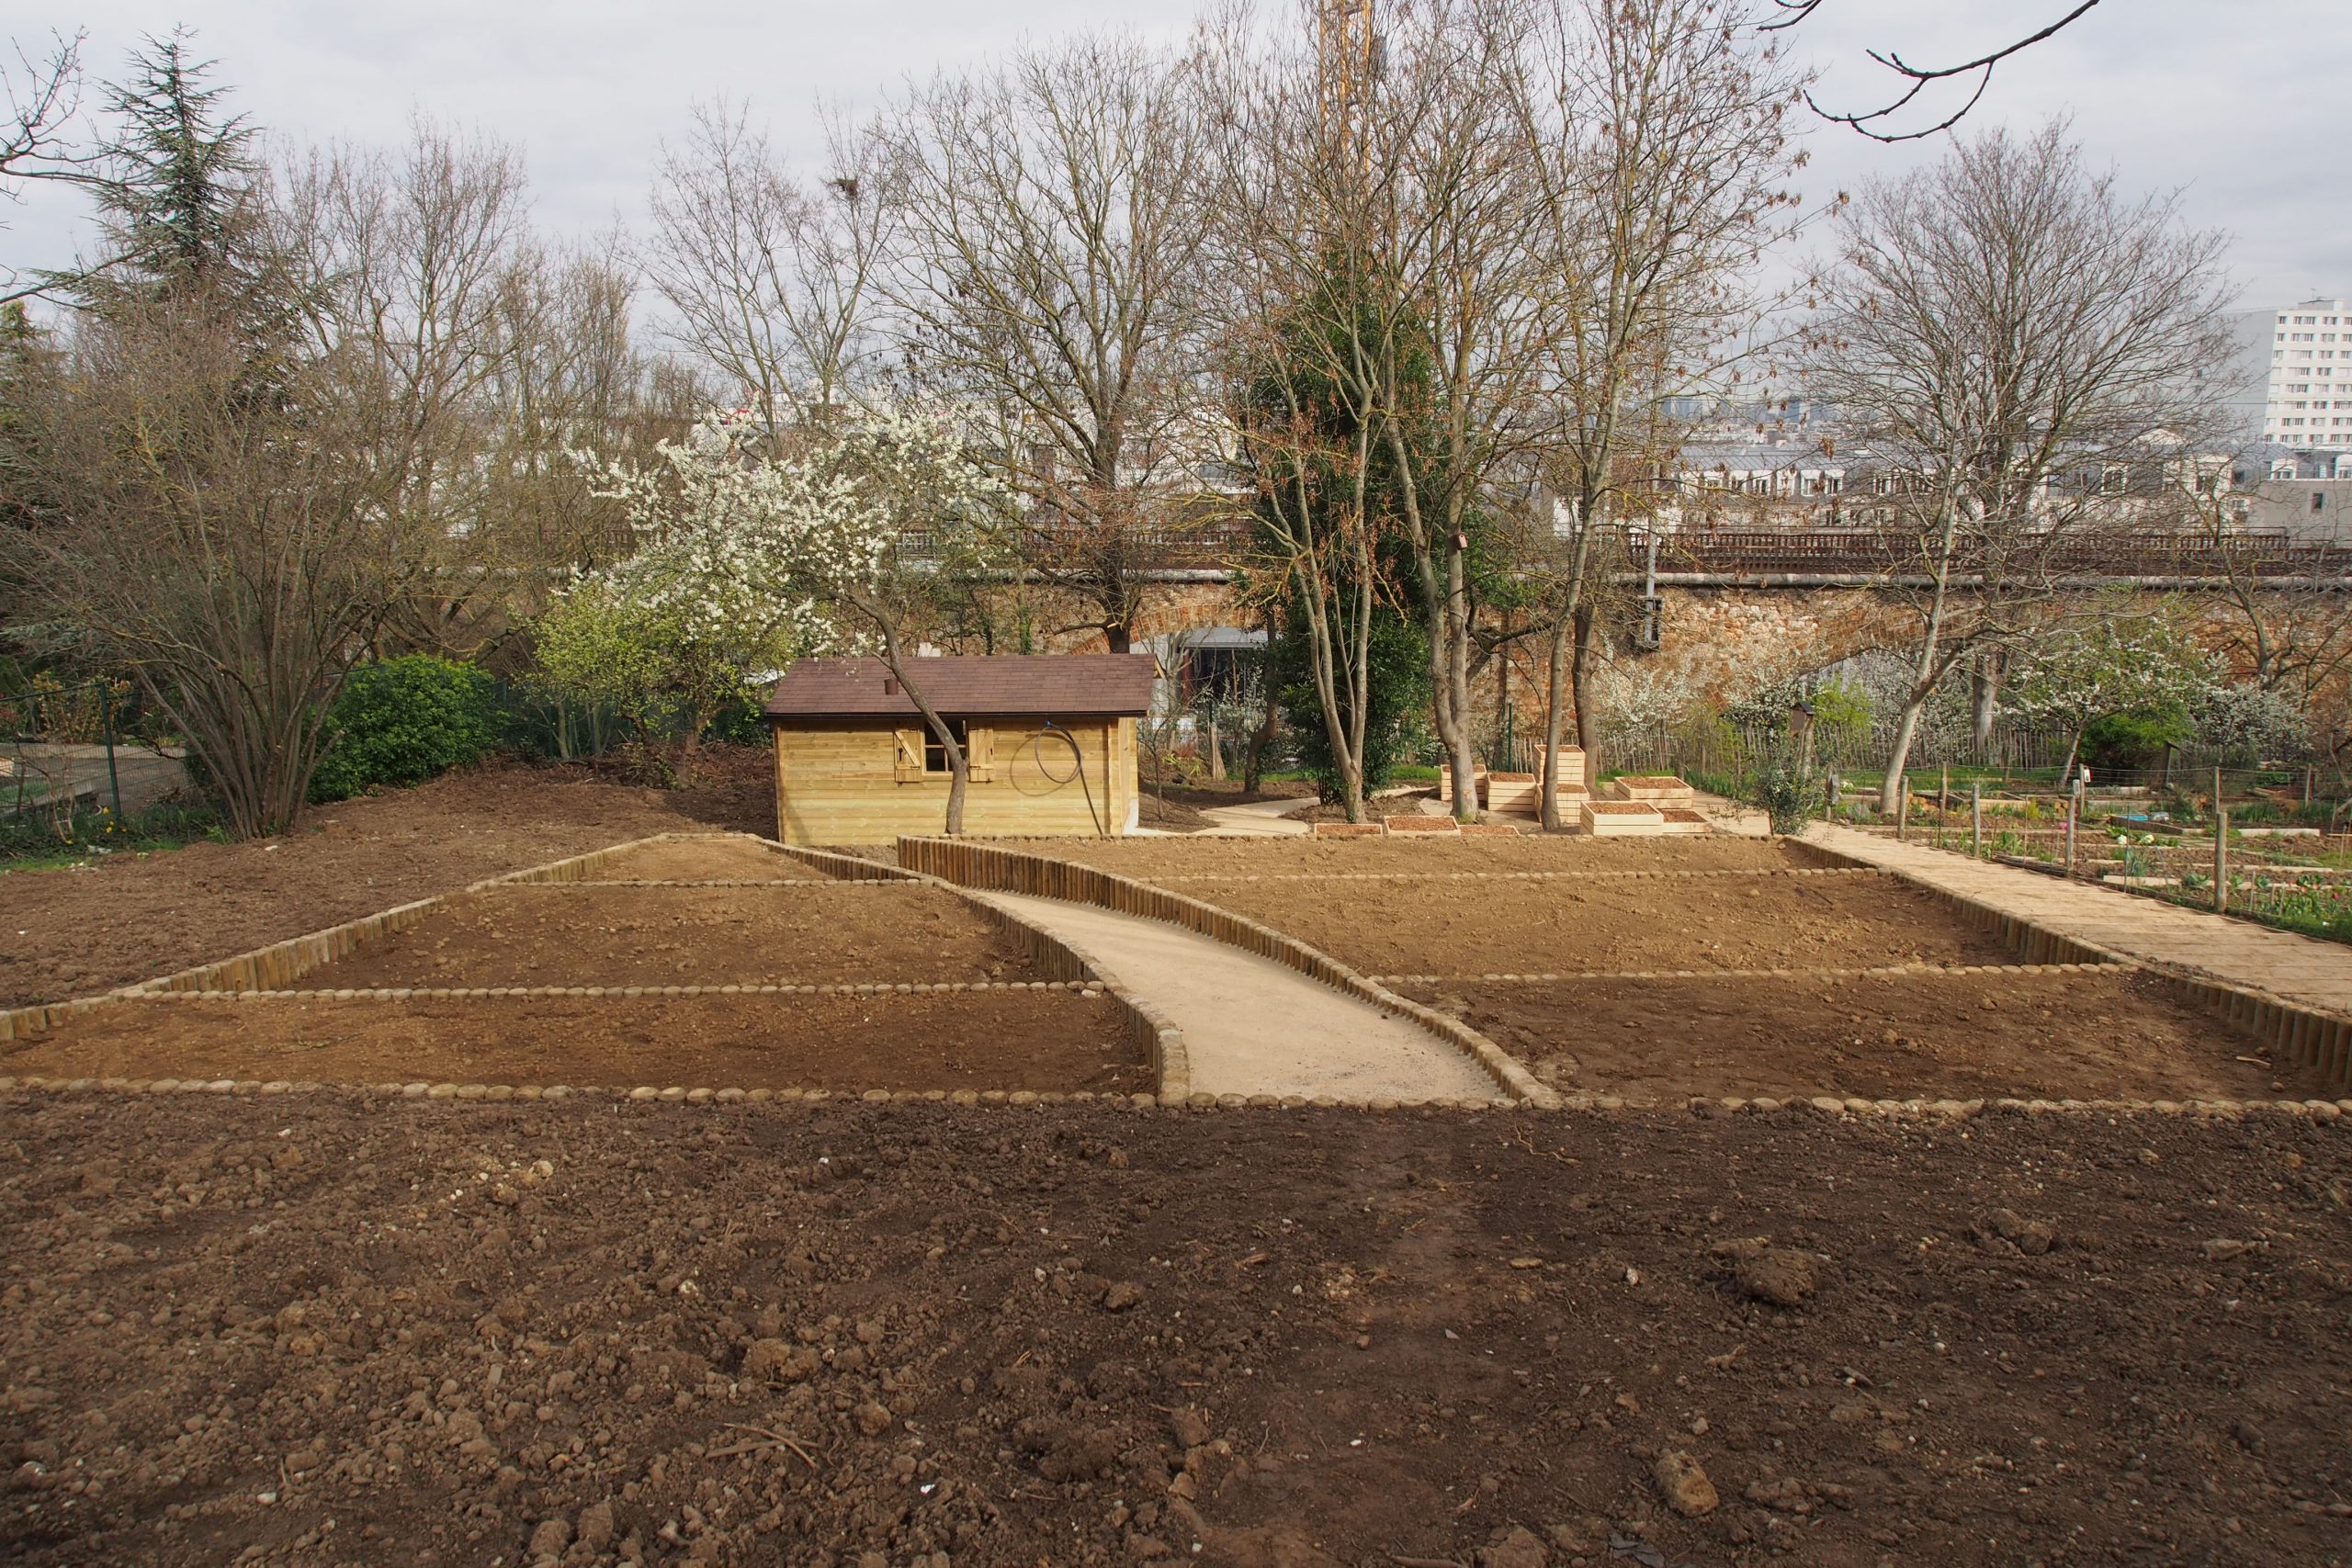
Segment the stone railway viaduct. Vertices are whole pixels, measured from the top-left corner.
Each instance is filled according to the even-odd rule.
[[[1653,570],[1645,549],[1625,576],[1626,590],[1656,597],[1657,648],[1616,650],[1622,668],[1641,669],[1697,696],[1730,694],[1769,679],[1816,670],[1873,649],[1906,647],[1913,634],[1914,603],[1926,580],[1905,565],[1904,537],[1868,530],[1712,530],[1661,536]],[[2352,547],[2300,541],[2284,533],[2237,533],[2222,536],[2147,532],[2086,536],[2052,547],[2046,564],[2064,592],[2087,599],[2122,590],[2204,600],[2217,620],[2231,615],[2240,595],[2266,606],[2352,595]],[[1213,628],[1250,626],[1253,617],[1236,602],[1220,557],[1238,541],[1204,538],[1196,554],[1162,572],[1136,636],[1160,645]],[[1529,639],[1510,660],[1521,707],[1537,686],[1542,650]]]

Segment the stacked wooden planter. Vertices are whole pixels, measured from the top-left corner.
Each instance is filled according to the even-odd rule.
[[[1537,818],[1541,816],[1542,781],[1540,773],[1497,773],[1487,776],[1487,805],[1495,813]],[[1558,750],[1557,793],[1564,821],[1578,821],[1582,803],[1587,797],[1585,757],[1579,747],[1565,746]]]
[[[1611,781],[1603,786],[1603,798],[1585,802],[1583,815],[1587,831],[1596,836],[1650,836],[1707,833],[1712,828],[1696,809],[1696,791],[1680,778],[1666,775],[1630,775]]]

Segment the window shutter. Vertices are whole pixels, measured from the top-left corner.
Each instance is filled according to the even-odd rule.
[[[896,750],[895,778],[899,783],[920,782],[924,778],[924,736],[921,729],[901,728],[895,731]]]
[[[989,782],[993,776],[993,729],[969,726],[965,739],[968,775],[972,782]]]

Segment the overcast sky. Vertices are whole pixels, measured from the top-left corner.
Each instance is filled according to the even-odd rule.
[[[559,234],[638,224],[660,139],[676,132],[692,103],[718,94],[747,101],[789,151],[815,153],[814,106],[820,98],[860,108],[905,76],[982,60],[1020,41],[1090,26],[1118,26],[1172,39],[1189,31],[1189,12],[1172,0],[886,0],[724,6],[594,0],[379,0],[350,8],[307,0],[99,0],[50,14],[55,26],[87,28],[93,73],[114,74],[141,35],[187,22],[244,110],[277,136],[396,142],[413,113],[473,125],[522,146],[532,169],[542,225]],[[2004,66],[1969,124],[2035,125],[2052,113],[2071,113],[2079,140],[2134,188],[2184,187],[2190,220],[2232,232],[2230,264],[2250,306],[2352,289],[2352,161],[2341,123],[2352,75],[2352,0],[2106,0],[2073,28]],[[1863,51],[1892,48],[1917,64],[1946,63],[2026,32],[2068,9],[2072,0],[1829,0],[1788,39],[1823,75],[1815,92],[1833,107],[1883,102],[1884,80]],[[1936,141],[1888,148],[1826,124],[1809,132],[1815,161],[1802,182],[1810,203],[1872,175],[1894,175],[1936,153]],[[71,257],[78,203],[38,189],[1,215],[0,250],[13,265],[57,265]],[[29,52],[46,40],[17,22],[16,41]]]

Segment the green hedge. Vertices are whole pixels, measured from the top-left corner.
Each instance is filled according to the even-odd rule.
[[[310,797],[317,803],[347,798],[375,787],[415,785],[453,767],[476,761],[496,746],[499,727],[490,677],[473,667],[429,655],[413,655],[350,670],[330,712],[329,742],[311,784]]]

